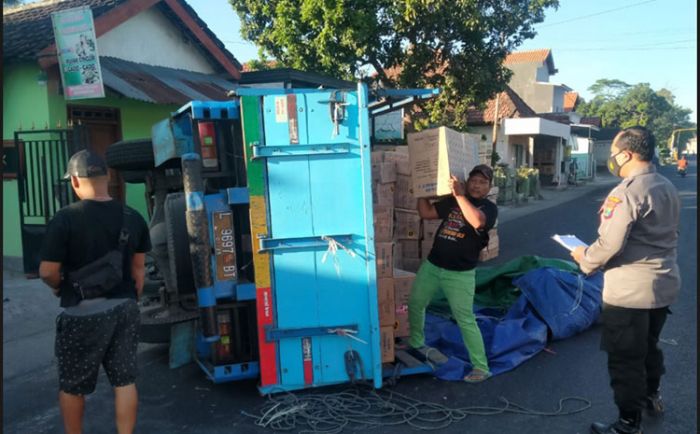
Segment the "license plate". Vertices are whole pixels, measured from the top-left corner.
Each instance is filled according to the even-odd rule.
[[[214,223],[215,251],[217,274],[218,281],[227,280],[232,280],[236,278],[236,259],[232,212],[226,211],[224,212],[214,212],[213,217]]]

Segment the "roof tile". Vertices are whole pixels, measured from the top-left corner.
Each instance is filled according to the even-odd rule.
[[[18,60],[35,60],[38,53],[54,42],[54,37],[51,19],[51,13],[62,10],[83,6],[89,6],[92,10],[94,19],[127,2],[128,0],[45,0],[40,2],[32,3],[20,7],[3,10],[3,60],[7,61]],[[235,66],[240,70],[242,65],[225,47],[222,41],[210,30],[206,24],[184,0],[177,0],[192,17],[196,23]],[[156,6],[177,26],[193,40],[213,63],[219,64],[208,51],[197,39],[187,27],[169,8],[166,4],[161,3]]]
[[[499,106],[498,115],[498,119],[511,118],[532,117],[537,116],[534,110],[527,105],[513,89],[506,87],[506,90],[498,94],[499,101],[498,102]],[[468,110],[467,125],[476,125],[493,124],[496,104],[496,97],[486,102],[485,108],[482,110],[475,108]]]
[[[579,95],[577,92],[573,91],[571,92],[566,92],[564,95],[563,109],[565,112],[569,112],[574,111],[575,108],[578,101],[578,97]]]
[[[521,51],[517,52],[513,52],[507,55],[504,61],[504,65],[512,64],[521,63],[544,62],[551,53],[551,49],[538,49],[540,50]]]

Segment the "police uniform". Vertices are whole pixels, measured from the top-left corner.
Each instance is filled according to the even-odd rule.
[[[681,284],[680,274],[676,259],[680,208],[680,200],[676,188],[651,165],[635,170],[610,192],[599,211],[600,216],[599,237],[586,251],[580,263],[581,270],[587,273],[604,268],[603,308],[602,313],[603,328],[601,348],[608,353],[608,367],[616,404],[622,413],[641,413],[648,397],[657,393],[664,370],[663,355],[657,344],[670,305],[676,300]]]

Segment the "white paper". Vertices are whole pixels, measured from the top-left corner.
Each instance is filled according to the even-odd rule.
[[[574,235],[561,235],[555,234],[551,238],[570,251],[572,251],[577,247],[581,246],[585,248],[589,246]]]

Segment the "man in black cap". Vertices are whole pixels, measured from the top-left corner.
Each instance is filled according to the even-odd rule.
[[[437,231],[427,260],[423,262],[416,276],[409,300],[409,318],[410,332],[409,345],[429,358],[438,363],[440,358],[434,358],[436,350],[426,347],[424,333],[425,310],[438,289],[442,289],[449,303],[453,315],[461,331],[463,340],[468,351],[473,370],[464,377],[464,381],[474,383],[486,380],[491,375],[481,333],[477,325],[473,309],[473,301],[475,290],[475,270],[481,250],[487,246],[489,239],[488,232],[495,224],[497,216],[497,206],[487,199],[493,177],[492,169],[486,165],[478,165],[471,170],[465,184],[452,175],[450,182],[452,195],[432,203],[426,198],[418,199],[418,212],[422,219],[443,219]]]
[[[143,288],[145,273],[145,254],[151,247],[147,224],[138,212],[109,197],[107,168],[101,156],[85,149],[71,156],[64,178],[69,179],[73,190],[81,200],[59,210],[49,223],[41,252],[40,276],[59,299],[64,311],[58,316],[55,347],[59,374],[59,401],[66,433],[81,433],[86,395],[94,392],[100,365],[103,366],[115,393],[116,426],[120,434],[133,432],[136,419],[138,397],[135,383],[139,320],[139,309],[136,301]],[[113,267],[104,267],[106,258],[112,258]]]

